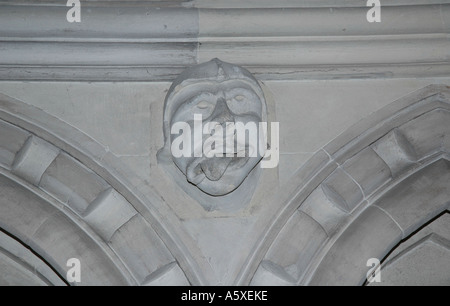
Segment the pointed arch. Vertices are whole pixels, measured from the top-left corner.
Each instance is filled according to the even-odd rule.
[[[366,263],[369,258],[383,259],[399,242],[441,213],[449,209],[450,187],[449,183],[450,169],[450,88],[442,85],[431,85],[395,102],[352,127],[323,148],[295,175],[291,184],[278,193],[283,205],[256,247],[256,252],[248,261],[239,279],[240,283],[292,285],[360,285],[364,283],[368,269]]]
[[[82,264],[82,284],[91,285],[170,285],[205,284],[208,266],[200,264],[202,259],[194,258],[191,254],[199,254],[191,238],[184,233],[178,220],[164,204],[156,191],[139,189],[127,180],[125,168],[117,158],[83,133],[36,108],[6,96],[0,94],[0,192],[3,196],[0,202],[0,227],[24,243],[51,265],[60,275],[66,276],[66,260],[78,256]]]

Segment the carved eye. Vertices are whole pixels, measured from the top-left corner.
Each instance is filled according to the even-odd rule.
[[[212,106],[211,105],[211,104],[205,101],[203,101],[201,102],[196,105],[198,107],[196,108],[202,109],[206,109]]]
[[[240,102],[241,102],[246,98],[244,96],[240,95],[239,95],[235,97],[236,100]]]

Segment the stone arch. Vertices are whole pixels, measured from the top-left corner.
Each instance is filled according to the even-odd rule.
[[[50,285],[59,286],[63,286],[67,284],[62,276],[57,272],[51,268],[49,264],[27,246],[20,242],[18,238],[13,236],[3,230],[0,230],[0,266],[2,270],[2,274],[0,276],[0,286],[46,286]]]
[[[206,283],[202,269],[191,256],[195,251],[176,220],[164,206],[157,193],[150,191],[145,194],[126,179],[122,165],[114,156],[90,138],[66,124],[38,109],[0,94],[0,228],[35,252],[63,278],[67,274],[67,259],[76,258],[81,260],[82,285],[197,285]]]
[[[291,285],[363,285],[368,269],[367,260],[371,258],[383,259],[395,246],[429,221],[449,209],[450,187],[448,183],[450,175],[450,88],[446,86],[431,85],[395,102],[353,127],[323,148],[296,174],[291,185],[279,192],[284,206],[274,218],[241,276],[241,281],[259,285],[268,284]]]

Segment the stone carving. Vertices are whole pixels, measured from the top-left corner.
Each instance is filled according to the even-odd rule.
[[[171,168],[176,180],[186,191],[208,209],[216,209],[213,199],[199,195],[198,191],[215,198],[222,197],[235,193],[244,181],[251,180],[252,185],[256,185],[257,175],[250,177],[251,172],[259,172],[256,166],[261,160],[264,155],[267,142],[263,131],[259,130],[257,145],[249,140],[251,136],[245,137],[245,140],[236,136],[236,128],[229,132],[230,123],[235,124],[240,123],[244,124],[266,122],[267,114],[266,104],[263,92],[258,82],[248,71],[241,67],[215,59],[209,62],[192,67],[183,72],[173,83],[166,97],[164,109],[164,126],[165,146],[158,154],[159,163]],[[223,132],[223,151],[214,147],[218,143],[211,145],[216,153],[223,153],[223,156],[218,155],[209,156],[205,149],[205,141],[215,133],[218,124]],[[182,146],[185,154],[174,154],[174,146],[179,149],[179,143],[173,144],[181,133],[174,135],[179,130],[176,124],[182,122],[189,126],[183,133],[190,133],[187,138],[190,143],[184,142]],[[183,174],[184,178],[174,174],[172,165],[176,166],[178,174]],[[253,188],[247,186],[244,193],[248,194]],[[209,126],[213,126],[211,130],[204,131]],[[231,143],[231,149],[226,146]],[[200,197],[204,198],[203,204]],[[197,192],[191,189],[196,188]]]

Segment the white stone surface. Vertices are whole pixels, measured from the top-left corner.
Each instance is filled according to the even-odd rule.
[[[353,211],[358,204],[364,199],[363,193],[360,186],[345,171],[340,168],[338,168],[326,179],[322,185],[323,191],[332,202],[341,209],[345,212],[349,213]]]
[[[60,154],[47,169],[43,175],[39,185],[40,188],[59,199],[81,215],[88,207],[101,193],[109,188],[109,185],[97,175],[66,154]]]
[[[278,286],[293,286],[295,283],[295,279],[291,276],[281,267],[269,261],[263,261],[260,266],[253,279],[250,285],[253,286],[271,286],[269,285]]]
[[[344,170],[359,184],[365,195],[369,195],[371,193],[379,186],[388,181],[391,177],[391,172],[388,166],[372,148],[367,148],[359,153],[349,160],[343,165]]]
[[[400,130],[402,131],[414,149],[418,156],[424,156],[429,155],[437,151],[441,150],[445,137],[450,131],[447,123],[450,119],[450,111],[438,109],[423,115],[423,118],[418,118],[402,126]]]
[[[416,233],[405,240],[397,247],[393,250],[389,257],[385,259],[385,263],[387,263],[391,260],[404,251],[408,249],[417,243],[421,240],[434,234],[440,237],[447,239],[450,235],[450,213],[447,209],[447,212],[440,215],[434,220],[422,228]]]
[[[251,231],[249,230],[252,226],[254,222],[253,218],[246,217],[236,218],[225,217],[227,218],[216,218],[194,219],[184,222],[185,227],[193,237],[207,260],[208,264],[212,266],[214,273],[214,280],[213,285],[223,285],[231,283],[235,280],[240,264],[251,250],[254,237],[250,236]]]
[[[450,283],[450,275],[449,264],[450,256],[449,251],[450,225],[449,227],[450,214],[446,213],[406,240],[395,249],[384,262],[381,271],[379,283],[370,283],[369,286],[402,286],[406,285],[413,286],[448,286]]]
[[[106,286],[123,285],[127,283],[124,279],[115,265],[107,260],[104,255],[102,250],[95,241],[86,237],[69,219],[61,214],[56,214],[46,220],[39,228],[33,236],[33,248],[39,253],[41,253],[50,258],[49,264],[55,266],[60,267],[58,272],[65,276],[67,272],[67,263],[69,259],[76,258],[80,260],[81,275],[84,279],[81,284],[87,286],[92,286],[99,285],[104,281]]]
[[[114,235],[111,240],[110,245],[115,249],[118,254],[128,262],[128,267],[138,280],[139,283],[144,283],[148,277],[163,267],[174,261],[173,258],[166,248],[160,238],[152,229],[147,227],[144,219],[140,216],[136,216],[119,229]]]
[[[86,284],[181,285],[239,285],[362,284],[368,257],[385,256],[394,245],[448,207],[447,161],[450,148],[449,125],[450,44],[449,37],[450,0],[385,0],[381,24],[369,24],[364,18],[368,8],[360,1],[305,0],[187,1],[114,2],[115,8],[96,1],[87,1],[82,24],[70,24],[58,15],[66,11],[65,6],[16,5],[23,0],[0,4],[0,33],[3,40],[0,55],[0,91],[27,104],[0,96],[0,225],[31,246],[63,275],[66,256],[83,256]],[[269,119],[280,123],[280,164],[277,170],[264,170],[250,205],[238,211],[205,212],[194,197],[184,193],[158,163],[156,153],[163,145],[163,101],[173,80],[188,66],[208,61],[215,57],[248,68],[260,81],[268,101]],[[395,268],[408,269],[412,264],[447,256],[440,237],[423,242]],[[15,273],[13,262],[0,270]],[[392,276],[387,279],[397,283],[403,280]],[[416,278],[413,269],[406,279]],[[22,276],[13,281],[28,282]]]
[[[36,190],[31,191],[29,186],[23,186],[2,175],[0,181],[0,220],[1,228],[15,236],[46,260],[47,263],[61,275],[66,275],[66,263],[71,258],[78,258],[82,262],[81,269],[85,285],[113,284],[120,285],[128,284],[126,280],[121,274],[120,268],[112,262],[112,257],[105,256],[104,250],[82,229],[68,216],[63,213],[41,194],[39,196],[35,194]]]
[[[142,168],[142,158],[152,157],[150,153],[162,147],[162,103],[170,83],[124,83],[120,84],[96,83],[36,83],[0,82],[0,92],[40,108],[79,129],[103,145],[120,158],[132,169],[148,180],[148,172]],[[280,122],[280,152],[283,157],[280,175],[286,173],[286,164],[291,165],[286,175],[290,175],[306,161],[305,156],[309,156],[354,124],[393,101],[405,95],[432,83],[448,83],[450,78],[417,80],[407,79],[380,80],[264,82],[273,96],[277,106],[277,117]],[[284,182],[289,178],[283,176]],[[364,104],[360,101],[371,101]],[[292,103],[292,96],[296,101]]]
[[[129,179],[137,186],[147,186],[151,184],[161,190],[173,184],[160,174],[156,163],[156,150],[162,146],[162,100],[169,85],[168,83],[154,83],[150,84],[136,83],[111,84],[55,83],[37,83],[27,84],[14,82],[0,84],[3,91],[58,117],[97,140],[127,164],[130,170]],[[278,169],[283,183],[290,184],[292,175],[308,160],[303,156],[310,156],[317,148],[326,144],[348,126],[362,119],[370,113],[369,109],[377,110],[399,96],[432,81],[445,82],[445,79],[431,80],[398,80],[386,81],[376,80],[354,81],[320,81],[325,87],[319,90],[319,86],[312,81],[292,82],[265,82],[265,86],[270,92],[277,106],[277,119],[282,127],[281,146],[284,168]],[[219,217],[225,216],[206,214],[191,200],[180,194],[171,192],[164,195],[166,201],[184,221],[190,236],[198,235],[195,241],[205,241],[199,244],[202,253],[210,254],[212,268],[215,274],[214,284],[234,282],[239,269],[222,266],[228,250],[240,247],[241,253],[232,255],[235,267],[239,267],[250,253],[263,225],[248,221],[249,216],[269,208],[255,203],[250,210],[240,213],[240,222],[234,215],[226,215],[227,220],[222,227],[212,216]],[[321,97],[319,93],[331,95],[338,88],[340,93],[334,102],[329,101],[329,106],[349,103],[347,108],[355,112],[352,116],[337,115],[346,111],[334,109],[335,115],[329,114],[324,120],[321,113],[313,111],[315,101],[312,97]],[[306,103],[306,111],[301,111],[301,104],[287,102],[289,97],[294,95],[297,90],[311,93]],[[89,112],[87,100],[91,95],[104,97],[104,103],[97,104],[95,114]],[[370,105],[361,106],[358,113],[354,108],[363,100],[364,93],[369,94]],[[309,133],[300,133],[305,130],[314,131],[315,141],[308,141]],[[216,232],[226,239],[211,238],[208,233]],[[124,112],[128,120],[121,122],[121,116],[112,116]],[[290,146],[298,146],[298,153],[287,150]],[[351,94],[359,87],[365,89],[359,91],[360,97]],[[67,90],[77,93],[69,99],[67,95]],[[283,126],[292,130],[290,135],[283,130]],[[212,240],[221,242],[214,247],[210,244]],[[125,109],[123,100],[132,101]],[[53,88],[55,94],[47,95],[49,88]],[[303,127],[305,117],[309,123],[308,128]],[[377,96],[379,91],[387,92],[387,95]],[[241,223],[239,231],[231,230]],[[260,199],[269,199],[258,192]],[[314,94],[310,88],[315,86],[317,90]],[[127,125],[125,129],[117,128],[123,124]],[[242,238],[241,232],[249,232]],[[142,280],[150,274],[141,275]],[[323,105],[317,108],[327,110]],[[204,219],[209,221],[199,221],[198,217]],[[274,193],[267,188],[266,193]],[[280,88],[290,89],[284,92]],[[173,186],[167,189],[173,190]]]
[[[291,218],[286,226],[282,230],[266,256],[267,260],[277,264],[281,267],[290,275],[289,279],[295,283],[299,281],[300,278],[305,271],[309,263],[321,246],[328,237],[326,233],[319,223],[315,222],[312,218],[301,212],[297,211]],[[253,283],[258,281],[256,273]],[[265,285],[271,285],[270,279]]]
[[[305,200],[300,208],[301,211],[305,213],[320,224],[325,231],[326,231],[327,235],[332,236],[334,232],[338,229],[340,224],[343,222],[348,215],[349,214],[345,211],[337,204],[325,194],[323,188],[319,187],[313,191],[309,197]]]
[[[0,253],[0,269],[2,272],[0,278],[0,286],[4,287],[7,286],[47,286],[48,284],[35,275],[29,270],[23,266],[19,263],[4,255]]]
[[[309,284],[312,285],[326,285],[335,286],[362,285],[366,276],[367,267],[366,262],[372,258],[382,258],[401,240],[402,234],[401,230],[389,216],[377,208],[369,208],[354,222],[336,242],[323,261],[321,266],[315,274]]]
[[[392,217],[401,228],[404,233],[404,238],[406,238],[429,220],[431,220],[444,211],[448,207],[447,183],[449,179],[450,162],[446,160],[441,160],[436,162],[402,182],[394,189],[390,191],[378,200],[378,205]]]
[[[52,284],[56,286],[64,286],[65,284],[61,278],[40,258],[30,250],[13,238],[0,231],[0,264],[2,273],[0,275],[0,286],[46,286]]]

